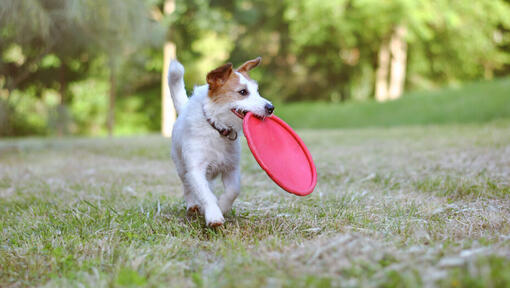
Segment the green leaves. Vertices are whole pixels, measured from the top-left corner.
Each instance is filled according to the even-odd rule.
[[[501,0],[486,0],[470,3],[441,0],[428,1],[422,0],[397,0],[391,1],[357,0],[350,1],[340,0],[329,1],[299,0],[287,2],[284,19],[288,22],[291,50],[298,55],[298,65],[302,65],[308,74],[299,85],[307,86],[312,85],[315,91],[321,91],[320,96],[313,95],[314,100],[318,97],[324,98],[339,92],[345,97],[364,98],[354,94],[367,89],[360,89],[359,85],[367,86],[359,81],[364,65],[370,65],[374,71],[378,64],[373,61],[382,42],[388,40],[396,26],[402,25],[406,27],[408,32],[406,37],[409,47],[407,88],[423,88],[416,78],[424,78],[439,84],[474,79],[482,77],[490,77],[491,71],[499,68],[507,61],[504,55],[508,55],[508,51],[501,50],[493,35],[502,35],[504,27],[508,27],[509,19],[503,15],[510,15],[510,4]],[[352,48],[359,51],[359,61],[351,61],[349,57],[341,57],[352,52]],[[318,78],[309,83],[312,73],[317,73],[327,80],[321,85]],[[341,91],[344,86],[351,87],[346,90]]]
[[[2,0],[0,6],[0,99],[11,101],[21,95],[33,104],[48,93],[61,93],[68,106],[83,107],[72,113],[76,133],[104,133],[96,127],[103,125],[106,108],[107,81],[111,70],[116,72],[118,104],[123,113],[117,124],[126,126],[122,131],[159,131],[160,98],[162,61],[162,42],[166,39],[176,43],[177,56],[186,68],[185,81],[188,88],[204,83],[207,72],[228,61],[237,65],[257,56],[263,56],[262,66],[251,74],[260,84],[262,95],[274,101],[324,100],[334,102],[350,99],[363,100],[374,98],[379,62],[379,52],[392,37],[396,27],[403,27],[407,32],[400,44],[407,44],[406,60],[402,66],[405,71],[405,90],[424,89],[509,74],[510,60],[510,4],[507,0],[454,1],[446,0],[287,0],[283,1],[263,0],[202,0],[176,1],[175,11],[169,15],[163,15],[163,0]],[[7,103],[9,114],[17,115],[18,106]],[[37,131],[44,131],[48,123],[37,119]],[[75,85],[86,87],[74,95]],[[13,118],[25,119],[33,116],[21,114]],[[51,111],[54,107],[46,107],[38,112]],[[46,115],[37,115],[38,119],[47,119]]]

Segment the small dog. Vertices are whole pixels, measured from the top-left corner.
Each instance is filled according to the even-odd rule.
[[[231,63],[218,67],[207,74],[207,84],[195,87],[192,96],[188,99],[184,86],[183,74],[185,68],[176,60],[172,61],[169,67],[168,82],[176,111],[179,115],[173,127],[172,138],[172,158],[177,168],[178,174],[183,184],[184,194],[188,212],[200,211],[205,216],[206,224],[211,227],[221,226],[224,222],[223,214],[230,210],[234,201],[240,193],[240,143],[238,135],[242,132],[242,119],[248,111],[259,117],[268,117],[273,113],[274,107],[271,102],[259,95],[257,83],[249,77],[248,72],[260,64],[261,57],[246,62],[238,68],[234,70]],[[217,199],[212,190],[212,182],[220,173],[224,188],[224,193]]]

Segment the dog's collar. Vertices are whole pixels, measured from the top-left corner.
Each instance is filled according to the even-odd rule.
[[[211,126],[213,128],[222,136],[232,141],[236,140],[238,135],[237,134],[237,133],[234,129],[230,128],[224,129],[218,128],[212,120],[206,115],[205,111],[202,106],[202,108],[203,114],[206,120]]]

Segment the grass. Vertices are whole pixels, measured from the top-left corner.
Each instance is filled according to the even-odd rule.
[[[415,92],[406,94],[401,99],[384,103],[370,102],[338,104],[316,102],[312,102],[276,105],[275,113],[285,120],[294,127],[299,128],[348,128],[405,126],[415,125],[477,123],[483,123],[503,118],[510,120],[510,78],[504,78],[493,81],[488,81],[468,84],[457,88],[449,88],[433,91]]]
[[[186,216],[179,179],[169,156],[169,140],[154,136],[107,139],[17,139],[0,141],[0,286],[93,287],[258,287],[262,286],[279,287],[413,287],[428,286],[457,287],[461,286],[504,287],[510,284],[510,121],[501,120],[485,124],[454,124],[438,126],[323,130],[299,130],[300,134],[309,147],[317,165],[319,178],[317,189],[307,197],[296,197],[281,190],[262,172],[245,146],[242,159],[243,191],[224,227],[213,229],[205,227],[203,217]]]

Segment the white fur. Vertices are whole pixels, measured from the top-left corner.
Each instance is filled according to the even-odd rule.
[[[178,114],[181,113],[181,109],[184,107],[188,100],[184,87],[184,79],[183,81],[184,67],[177,61],[171,61],[169,68],[168,79],[169,86],[175,109]]]
[[[258,91],[258,85],[255,81],[246,79],[241,73],[235,72],[240,78],[240,84],[246,84],[249,92],[249,97],[248,97],[240,101],[233,102],[233,106],[237,108],[241,108],[262,116],[265,114],[265,106],[269,101],[261,97]]]
[[[241,135],[242,121],[230,110],[238,108],[252,112],[261,116],[266,116],[264,106],[270,102],[259,95],[255,81],[247,79],[240,74],[242,83],[247,85],[249,96],[242,100],[224,104],[217,104],[208,97],[208,85],[195,87],[192,97],[187,100],[182,77],[185,70],[179,62],[173,61],[169,68],[169,84],[176,109],[179,114],[173,128],[172,137],[172,158],[176,166],[178,174],[183,184],[184,196],[188,209],[193,210],[197,208],[204,214],[207,225],[216,226],[224,223],[223,214],[230,210],[234,201],[240,192],[240,153],[241,149],[239,139]],[[234,142],[223,136],[208,123],[204,114],[215,123],[218,128],[230,128],[238,132],[238,137]],[[212,182],[220,173],[224,188],[224,193],[217,199],[212,190]]]

